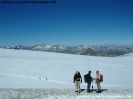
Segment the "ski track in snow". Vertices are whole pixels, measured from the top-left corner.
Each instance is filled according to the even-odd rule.
[[[45,81],[56,83],[68,84],[72,84],[73,86],[73,83],[66,82],[54,80],[46,78],[38,77],[33,77],[21,75],[10,74],[4,73],[0,73],[2,75],[12,76],[16,77],[25,78],[33,79]],[[133,85],[114,85],[102,84],[102,86],[133,86]],[[81,84],[84,85],[86,86],[86,84]],[[46,79],[47,79],[47,80],[46,81]]]
[[[126,66],[126,65],[117,64],[117,65],[116,64],[109,64],[109,63],[97,63],[97,62],[94,62],[92,61],[92,62],[90,61],[90,62],[87,61],[83,61],[83,60],[77,60],[77,61],[83,61],[83,62],[87,62],[91,64],[95,64],[95,65],[102,65],[102,66],[116,66],[116,67],[127,67],[127,68],[133,68],[133,66]],[[16,57],[16,58],[22,58],[22,57]],[[26,59],[26,58],[28,59],[27,57],[23,57],[24,58]],[[69,59],[64,59],[64,60],[69,60]],[[39,59],[43,59],[43,58],[39,58]],[[4,56],[3,58],[5,58]],[[10,58],[10,57],[7,57]],[[36,58],[33,58],[36,59]],[[2,57],[1,58],[2,58]],[[12,57],[11,58],[12,58]],[[15,58],[15,57],[14,57]],[[38,58],[37,58],[38,59]]]
[[[104,66],[108,65],[121,67],[126,67],[133,68],[133,66],[126,66],[120,65],[110,64],[100,63],[92,62],[88,62],[88,63],[100,65],[106,65]]]

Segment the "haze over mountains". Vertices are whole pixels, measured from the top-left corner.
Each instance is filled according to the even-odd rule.
[[[89,46],[81,45],[74,47],[67,47],[60,45],[53,45],[53,46],[45,44],[37,44],[39,45],[31,46],[32,47],[20,45],[16,46],[5,46],[2,48],[9,49],[25,50],[43,51],[48,52],[64,53],[71,54],[85,55],[92,56],[103,56],[112,57],[121,55],[131,53],[133,52],[133,44],[128,45],[118,44],[111,44],[101,45],[97,45]]]

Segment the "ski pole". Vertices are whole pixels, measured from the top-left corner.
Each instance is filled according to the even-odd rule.
[[[92,91],[93,89],[93,80],[92,82]]]

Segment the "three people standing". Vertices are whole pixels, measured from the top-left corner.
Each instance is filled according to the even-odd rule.
[[[91,83],[94,79],[97,85],[98,90],[95,92],[100,93],[101,92],[101,88],[100,83],[101,82],[100,78],[101,74],[100,75],[98,69],[96,72],[96,77],[94,78],[91,77],[91,71],[88,71],[88,74],[84,75],[84,80],[86,84],[87,82],[87,92],[91,92],[90,89]],[[82,78],[80,74],[80,72],[76,71],[75,75],[74,76],[74,81],[72,82],[74,82],[76,87],[76,91],[74,92],[80,92],[80,85],[82,82]],[[93,89],[93,86],[92,87]]]

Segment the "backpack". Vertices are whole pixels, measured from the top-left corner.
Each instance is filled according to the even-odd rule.
[[[104,75],[100,74],[100,82],[103,82],[103,76]]]
[[[87,74],[85,74],[84,77],[85,84],[87,81],[86,77],[87,79]]]

